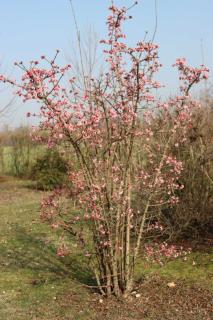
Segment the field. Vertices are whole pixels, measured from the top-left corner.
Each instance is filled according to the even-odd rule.
[[[210,252],[208,244],[200,246],[196,245],[190,257],[185,261],[181,258],[162,266],[138,264],[136,291],[132,293],[131,297],[124,301],[118,301],[113,299],[107,300],[91,289],[90,285],[93,281],[84,261],[73,245],[73,252],[69,257],[61,258],[56,256],[57,235],[53,234],[50,229],[39,221],[39,202],[42,196],[42,192],[35,191],[30,188],[30,181],[25,181],[12,178],[2,178],[0,184],[0,320],[50,320],[99,319],[126,320],[133,319],[142,320],[187,319],[185,320],[211,319],[211,308],[212,286],[211,277],[213,272],[212,263],[213,256]]]

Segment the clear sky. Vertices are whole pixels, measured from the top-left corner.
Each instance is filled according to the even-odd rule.
[[[0,0],[0,73],[16,76],[17,72],[13,65],[14,61],[21,60],[25,62],[39,58],[43,53],[47,56],[53,56],[56,48],[61,49],[60,64],[67,63],[67,59],[71,56],[73,40],[75,37],[74,24],[69,0]],[[177,57],[186,57],[191,65],[199,65],[203,62],[201,44],[202,38],[204,63],[213,71],[213,0],[157,0],[157,13],[158,21],[155,42],[160,44],[160,59],[164,66],[159,76],[160,81],[167,85],[167,93],[175,93],[177,87],[176,72],[171,67]],[[103,38],[106,34],[106,28],[105,19],[108,14],[107,10],[110,0],[73,0],[79,27],[85,37],[90,26],[95,30],[99,37]],[[133,20],[127,23],[126,28],[130,44],[142,39],[148,30],[151,39],[155,26],[155,0],[139,0],[139,5],[132,10]],[[28,109],[35,106],[23,106],[20,101],[16,101],[14,105],[15,111],[7,118],[0,120],[15,125],[26,122],[25,115]],[[1,105],[6,104],[10,99],[9,91],[0,89]],[[130,0],[114,0],[118,6],[129,6],[134,2]],[[208,82],[212,83],[212,71]]]

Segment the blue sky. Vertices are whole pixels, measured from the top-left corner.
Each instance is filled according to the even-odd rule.
[[[67,63],[67,59],[71,56],[75,34],[74,24],[69,1],[65,0],[0,0],[0,72],[15,76],[17,72],[13,65],[14,61],[21,60],[27,62],[33,59],[37,59],[41,55],[52,56],[57,48],[61,50],[59,64]],[[186,57],[191,65],[195,66],[202,63],[201,38],[203,43],[204,61],[209,68],[213,70],[213,0],[157,0],[157,9],[158,23],[155,41],[160,45],[160,59],[164,66],[158,78],[167,85],[166,94],[176,92],[177,84],[177,73],[170,67],[177,57]],[[105,19],[108,14],[107,9],[111,2],[107,0],[73,0],[79,27],[85,38],[90,26],[94,29],[100,38],[106,36],[106,28]],[[155,0],[139,0],[139,5],[132,10],[133,20],[127,23],[125,29],[129,37],[130,45],[143,38],[146,30],[151,38],[155,25]],[[7,118],[0,120],[16,125],[26,122],[25,115],[28,109],[35,106],[23,106],[19,100],[14,105],[14,112]],[[1,105],[7,103],[10,99],[9,91],[0,89]],[[118,0],[114,2],[120,6],[129,6],[133,2],[129,0]],[[210,80],[212,84],[212,74],[211,72]]]

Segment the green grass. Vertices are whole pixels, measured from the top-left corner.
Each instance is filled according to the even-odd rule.
[[[49,227],[39,222],[39,202],[41,194],[32,190],[25,188],[26,182],[11,179],[9,182],[0,184],[1,199],[0,212],[0,308],[0,319],[4,320],[9,319],[31,319],[31,315],[37,315],[38,319],[55,319],[58,315],[63,316],[68,312],[74,314],[79,311],[77,307],[64,308],[59,306],[59,298],[65,293],[78,295],[81,302],[88,298],[88,290],[84,288],[83,284],[89,284],[92,278],[78,253],[70,257],[62,258],[58,258],[56,255],[57,236],[52,234]]]
[[[39,221],[39,203],[42,193],[28,188],[29,182],[17,180],[10,178],[0,184],[0,320],[46,320],[99,319],[90,305],[94,295],[84,285],[92,283],[92,277],[82,256],[72,246],[72,253],[69,257],[63,258],[56,257],[56,250],[58,239],[57,235],[52,232],[49,227]],[[213,256],[209,253],[202,253],[198,252],[192,254],[186,262],[181,259],[167,263],[164,267],[153,265],[139,264],[137,268],[137,277],[139,278],[143,275],[158,274],[176,282],[182,279],[206,287],[210,288],[210,277],[212,273],[211,261]]]
[[[165,278],[169,281],[176,281],[183,280],[191,284],[196,284],[211,290],[213,286],[213,254],[209,252],[200,252],[196,251],[198,252],[194,252],[187,256],[187,261],[180,257],[172,261],[168,261],[162,266],[158,264],[149,263],[145,263],[139,262],[137,267],[136,274],[140,279],[141,274],[150,275],[157,274]]]

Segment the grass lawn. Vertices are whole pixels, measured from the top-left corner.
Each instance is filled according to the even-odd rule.
[[[106,300],[89,289],[85,284],[90,284],[92,279],[84,260],[73,246],[73,253],[70,257],[60,258],[56,256],[57,235],[53,234],[48,226],[40,223],[39,218],[39,203],[42,193],[26,187],[29,182],[9,178],[0,180],[0,320],[56,320],[99,319],[124,320],[135,319],[139,320],[194,319],[210,320],[211,296],[211,278],[213,270],[212,265],[213,254],[210,254],[208,247],[204,252],[193,252],[186,262],[181,259],[167,263],[164,267],[139,263],[137,270],[137,278],[146,277],[144,282],[138,282],[136,290],[126,301]],[[172,281],[176,285],[172,287],[167,286]]]

